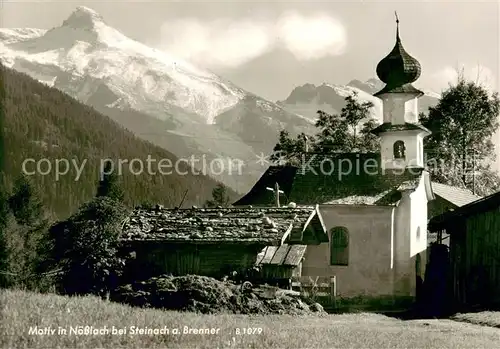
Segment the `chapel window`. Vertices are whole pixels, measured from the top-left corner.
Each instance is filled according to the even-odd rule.
[[[397,159],[404,159],[405,157],[405,145],[403,141],[399,140],[394,143],[393,148],[394,158]]]
[[[349,233],[346,227],[334,227],[331,231],[331,261],[330,265],[348,265],[349,255]]]

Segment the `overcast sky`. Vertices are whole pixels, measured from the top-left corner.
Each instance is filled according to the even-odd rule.
[[[285,99],[294,87],[308,83],[320,84],[325,82],[343,85],[353,79],[366,80],[375,76],[376,65],[395,45],[395,21],[394,10],[398,12],[402,42],[407,51],[421,62],[423,72],[416,86],[439,92],[455,79],[455,68],[464,67],[467,75],[475,80],[479,66],[480,81],[493,89],[497,89],[499,73],[499,6],[497,1],[482,2],[476,1],[357,1],[342,2],[334,1],[313,2],[307,1],[178,1],[147,2],[105,1],[86,2],[74,1],[0,1],[0,27],[31,27],[48,29],[60,25],[78,5],[88,6],[101,14],[107,23],[130,37],[149,45],[171,52],[209,69],[248,90],[271,100]]]

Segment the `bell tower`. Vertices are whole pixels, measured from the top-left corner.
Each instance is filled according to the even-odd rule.
[[[423,139],[432,133],[420,124],[418,116],[418,98],[424,94],[412,85],[419,77],[421,73],[421,66],[419,62],[407,53],[403,47],[399,34],[399,20],[396,13],[396,44],[390,53],[377,64],[376,71],[379,79],[387,85],[374,95],[383,101],[383,124],[371,131],[380,137],[381,147],[381,169],[401,169],[411,167],[424,167]]]

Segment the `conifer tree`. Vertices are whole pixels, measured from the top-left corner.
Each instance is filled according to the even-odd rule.
[[[38,193],[30,181],[25,175],[21,175],[15,182],[13,193],[9,200],[9,206],[18,224],[22,225],[31,226],[38,224],[43,214],[43,207]]]
[[[123,201],[124,197],[124,192],[122,187],[118,176],[113,169],[112,163],[107,162],[102,174],[101,175],[101,179],[99,182],[97,192],[97,197],[107,197],[117,201]]]
[[[9,284],[15,286],[31,289],[37,288],[41,279],[37,273],[37,269],[43,259],[42,247],[45,243],[49,221],[37,191],[29,179],[23,175],[18,178],[15,183],[13,192],[7,201],[9,211],[6,216],[5,231],[5,237],[7,256],[7,261],[6,266],[9,273]]]
[[[227,193],[228,192],[227,187],[220,183],[215,186],[215,187],[212,191],[212,200],[207,201],[205,206],[210,207],[217,207],[219,206],[224,207],[228,207],[230,204],[230,198]]]

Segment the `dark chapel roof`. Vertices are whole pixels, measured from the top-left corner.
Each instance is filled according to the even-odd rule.
[[[284,204],[292,202],[301,205],[306,205],[327,203],[332,204],[393,205],[400,201],[402,190],[413,190],[418,186],[423,169],[417,168],[393,171],[387,170],[383,172],[375,166],[380,163],[380,154],[370,153],[363,154],[357,153],[345,153],[327,154],[305,153],[302,158],[301,163],[296,166],[272,166],[264,173],[251,190],[234,204],[235,206],[242,205],[272,205],[274,201],[274,193],[266,189],[278,183],[284,194],[280,195],[280,202]]]

